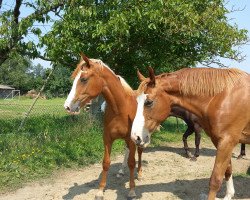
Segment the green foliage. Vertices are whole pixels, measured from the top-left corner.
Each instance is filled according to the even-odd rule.
[[[69,68],[62,66],[54,68],[54,70],[45,88],[45,93],[47,98],[59,97],[63,97],[67,95],[72,85],[72,82],[70,78],[71,74],[71,70]],[[47,69],[46,74],[47,76],[51,70],[52,69]]]
[[[19,55],[16,55],[10,59],[6,60],[6,62],[1,65],[0,72],[0,83],[2,84],[9,85],[17,89],[21,90],[21,94],[25,93],[30,90],[33,89],[39,90],[41,87],[44,81],[44,76],[45,76],[43,67],[39,64],[36,66],[32,65],[31,61],[27,57],[23,57]]]
[[[20,1],[16,1],[10,4],[10,2],[4,0],[0,2],[1,11],[0,16],[0,36],[1,34],[0,43],[0,65],[5,62],[8,58],[12,57],[12,53],[18,53],[22,55],[28,55],[33,58],[37,57],[41,54],[37,48],[37,42],[32,38],[34,37],[39,38],[42,34],[42,30],[40,27],[34,26],[34,22],[42,24],[48,23],[51,19],[49,14],[53,12],[59,14],[61,9],[66,1],[62,0],[54,0],[50,1],[42,0],[38,0],[32,1],[32,3]],[[29,35],[32,34],[32,37],[26,38],[24,37]]]
[[[237,47],[247,42],[247,30],[239,29],[236,24],[230,25],[227,15],[231,11],[225,7],[226,3],[224,0],[205,0],[187,1],[171,0],[139,1],[135,0],[127,1],[116,0],[112,1],[81,0],[65,1],[54,0],[52,1],[38,0],[31,3],[26,2],[22,5],[35,11],[35,12],[17,21],[18,14],[13,9],[8,8],[0,14],[0,35],[0,51],[1,55],[0,64],[15,52],[26,55],[48,59],[60,67],[75,66],[79,59],[79,52],[82,51],[92,58],[100,58],[119,74],[125,77],[131,85],[136,85],[135,67],[145,71],[145,66],[151,65],[156,69],[157,73],[177,70],[184,66],[191,67],[200,62],[215,62],[217,57],[222,57],[237,60],[243,59]],[[40,24],[53,23],[52,29],[48,33],[43,32],[40,26],[33,26],[35,22]],[[37,42],[23,38],[31,33],[40,41]],[[45,49],[45,54],[40,54],[39,48]],[[23,12],[23,7],[20,7],[20,12]]]
[[[135,83],[135,67],[145,70],[145,66],[152,65],[159,72],[172,71],[187,66],[193,66],[198,62],[212,60],[217,56],[229,58],[237,60],[241,58],[237,51],[233,48],[240,44],[245,43],[247,39],[246,30],[241,30],[235,25],[229,25],[226,15],[230,11],[225,8],[225,2],[220,0],[194,1],[178,1],[174,0],[166,1],[159,0],[153,1],[122,1],[118,0],[114,1],[88,1],[88,3],[78,0],[66,7],[64,15],[62,19],[55,22],[51,31],[41,38],[41,45],[45,45],[47,56],[60,63],[69,63],[74,65],[78,60],[80,50],[94,58],[100,58],[107,62],[115,72],[121,74],[131,83]]]

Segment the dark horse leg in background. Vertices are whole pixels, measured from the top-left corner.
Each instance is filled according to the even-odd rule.
[[[201,136],[201,132],[202,128],[196,123],[191,120],[187,120],[186,118],[183,118],[188,127],[187,129],[183,135],[183,139],[184,149],[187,156],[189,158],[193,161],[196,161],[196,158],[199,157],[199,148]],[[192,153],[189,150],[189,148],[187,142],[187,138],[193,133],[195,133],[195,153],[193,157]]]
[[[196,161],[196,159],[199,155],[199,148],[201,136],[202,127],[198,124],[198,119],[195,115],[184,109],[179,107],[172,107],[170,115],[172,116],[180,118],[185,121],[185,122],[187,125],[187,129],[183,135],[183,139],[184,149],[187,156],[189,158],[193,161]],[[196,148],[194,156],[192,154],[189,150],[189,148],[187,142],[187,138],[194,133],[195,133],[195,144]]]
[[[240,159],[244,157],[245,155],[246,157],[245,148],[245,144],[241,144],[241,148],[240,155],[236,158],[239,159]]]

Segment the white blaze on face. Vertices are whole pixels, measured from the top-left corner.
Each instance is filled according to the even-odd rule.
[[[145,119],[143,113],[144,107],[144,103],[147,97],[147,95],[143,93],[137,97],[137,110],[135,118],[133,122],[131,133],[131,139],[137,144],[141,146],[146,147],[150,142],[150,135],[149,131],[145,128]],[[139,143],[138,144],[138,139],[142,141]]]
[[[64,108],[69,111],[72,112],[79,111],[79,108],[80,102],[75,102],[73,101],[75,96],[76,91],[76,87],[77,83],[80,78],[81,72],[83,71],[80,71],[75,78],[70,92],[64,104]]]

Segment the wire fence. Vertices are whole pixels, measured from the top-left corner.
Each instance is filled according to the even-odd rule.
[[[0,134],[7,134],[17,132],[21,132],[20,128],[26,129],[27,126],[31,126],[32,123],[34,127],[38,125],[32,121],[39,121],[50,118],[53,120],[63,121],[66,118],[78,118],[82,116],[70,116],[65,110],[63,106],[66,98],[42,99],[37,99],[34,105],[35,100],[30,98],[24,97],[19,98],[9,99],[0,99]],[[92,104],[86,105],[88,106],[81,110],[82,115],[87,113],[92,116],[96,116],[100,115],[100,106],[103,101],[102,97],[92,101]],[[44,129],[46,129],[47,124],[44,124]]]
[[[5,126],[8,125],[8,130],[9,132],[13,132],[17,131],[22,122],[26,117],[31,118],[36,118],[44,116],[50,117],[48,116],[57,117],[62,117],[67,116],[67,114],[64,109],[63,104],[65,100],[65,99],[62,98],[46,100],[47,99],[38,99],[38,100],[34,106],[29,114],[29,116],[27,116],[29,110],[34,100],[32,99],[26,98],[22,98],[20,99],[7,99],[5,100],[1,99],[0,102],[0,120],[1,124],[0,125],[1,129],[0,130],[0,135],[1,133],[8,134],[3,130],[7,131]]]

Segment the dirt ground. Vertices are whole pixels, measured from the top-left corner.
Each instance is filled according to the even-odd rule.
[[[177,199],[194,200],[198,200],[201,193],[207,194],[209,179],[212,169],[215,157],[215,150],[211,143],[205,144],[201,143],[201,154],[197,161],[193,162],[186,158],[181,143],[177,144],[170,143],[158,148],[148,147],[143,155],[143,181],[136,180],[136,190],[137,198],[141,200],[173,200]],[[98,187],[99,178],[101,170],[101,163],[78,170],[70,170],[57,172],[52,178],[34,183],[29,183],[24,187],[13,192],[0,195],[0,200],[61,200],[93,200]],[[236,193],[234,199],[250,199],[250,177],[238,175],[244,174],[250,166],[250,148],[247,144],[246,149],[247,156],[241,160],[237,160],[236,156],[239,152],[239,144],[235,149],[232,157],[235,189]],[[126,174],[123,178],[117,179],[116,174],[121,164],[123,157],[121,154],[112,161],[104,197],[105,200],[125,200],[128,193],[128,168]],[[225,185],[224,183],[218,197],[222,198],[225,193]]]

